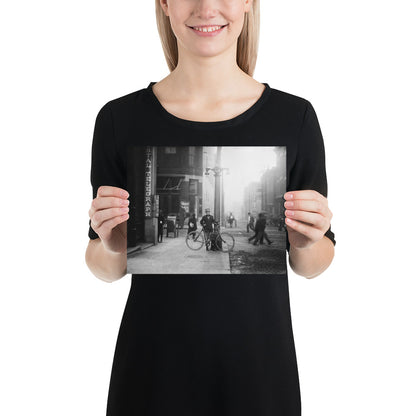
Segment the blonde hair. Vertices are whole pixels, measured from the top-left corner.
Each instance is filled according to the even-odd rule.
[[[253,0],[252,5],[249,12],[245,12],[242,30],[237,42],[237,53],[236,60],[239,67],[248,75],[253,76],[254,71],[258,54],[260,13],[259,0]],[[176,38],[171,28],[169,17],[165,15],[164,11],[160,4],[160,0],[155,0],[157,26],[163,50],[168,67],[170,71],[174,70],[178,63],[178,50]]]

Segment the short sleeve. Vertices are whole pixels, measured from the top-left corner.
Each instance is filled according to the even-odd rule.
[[[95,199],[99,187],[103,185],[119,187],[125,189],[125,169],[124,164],[117,149],[115,138],[112,114],[110,104],[106,103],[99,111],[95,121],[95,125],[93,135],[91,155],[91,164],[90,179],[92,187],[92,198]],[[91,228],[91,220],[89,220],[89,228],[88,235],[90,239],[94,239],[99,238],[98,234]]]
[[[305,112],[297,143],[297,152],[295,164],[288,174],[289,177],[287,187],[287,191],[304,190],[315,190],[327,198],[328,191],[325,161],[325,151],[323,138],[316,113],[312,105],[309,101],[305,100],[306,104]],[[336,245],[335,236],[330,226],[325,235]],[[290,243],[286,234],[287,248],[288,252],[290,248]]]

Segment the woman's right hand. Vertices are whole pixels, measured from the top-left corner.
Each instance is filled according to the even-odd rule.
[[[115,253],[121,253],[127,251],[127,220],[129,216],[129,201],[128,199],[129,195],[127,191],[121,188],[110,186],[100,186],[97,191],[97,196],[92,201],[89,211],[89,216],[91,220],[91,228],[98,234],[105,249]]]

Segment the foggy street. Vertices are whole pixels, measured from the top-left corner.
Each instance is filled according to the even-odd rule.
[[[259,244],[255,246],[246,239],[255,234],[251,229],[249,233],[246,232],[246,226],[243,222],[244,227],[225,228],[221,226],[221,232],[227,232],[233,235],[235,239],[234,249],[229,253],[217,251],[207,251],[204,246],[199,250],[190,250],[184,241],[187,233],[187,228],[180,229],[177,238],[163,236],[163,242],[138,251],[129,253],[128,269],[126,273],[143,274],[261,274],[281,274],[286,272],[286,251],[281,249],[286,245],[285,231],[278,231],[277,227],[267,226],[266,231],[272,244],[268,245],[265,239],[263,246]]]

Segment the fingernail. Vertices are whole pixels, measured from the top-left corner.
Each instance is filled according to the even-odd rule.
[[[285,199],[293,199],[293,194],[289,193],[285,195]]]
[[[292,201],[286,201],[285,204],[286,207],[292,207],[294,206],[294,202]]]

